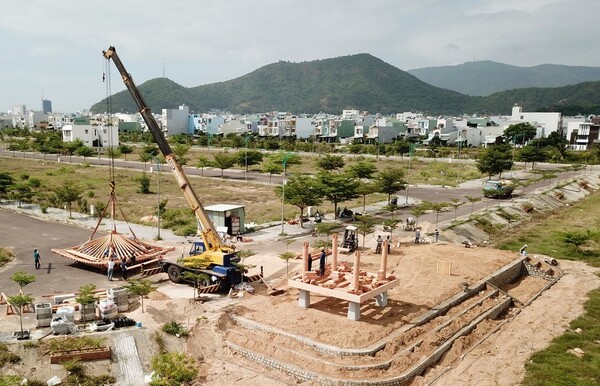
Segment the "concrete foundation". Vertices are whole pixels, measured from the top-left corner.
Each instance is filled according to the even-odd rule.
[[[348,316],[347,314],[348,319],[354,321],[358,321],[360,318],[360,303],[350,302],[348,304]]]
[[[385,291],[375,297],[377,307],[383,307],[387,306],[388,300],[388,296],[387,291]]]
[[[308,308],[310,307],[310,292],[305,290],[299,290],[299,296],[298,303],[299,307]]]

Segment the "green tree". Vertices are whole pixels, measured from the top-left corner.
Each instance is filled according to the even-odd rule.
[[[121,155],[120,149],[115,147],[109,147],[107,150],[107,154],[110,158],[115,159],[120,157]]]
[[[249,166],[257,165],[261,163],[263,159],[263,155],[260,151],[254,150],[241,150],[236,153],[237,159],[237,164],[242,167],[244,167],[247,173]]]
[[[69,218],[73,217],[72,216],[72,204],[77,201],[81,199],[82,191],[83,191],[81,187],[73,181],[68,180],[54,190],[55,195],[58,202],[67,204],[69,212]]]
[[[36,281],[36,276],[22,271],[16,271],[11,275],[11,279],[15,282],[20,286],[20,290],[18,295],[8,297],[7,302],[19,308],[20,324],[20,333],[22,338],[24,333],[22,319],[23,321],[23,315],[22,308],[26,305],[30,304],[34,301],[32,297],[23,293],[23,288],[27,285],[32,283]]]
[[[80,139],[78,138],[74,140],[63,144],[64,149],[68,152],[69,156],[69,162],[71,162],[71,158],[72,154],[76,152],[79,148],[84,147],[85,147],[85,143]]]
[[[269,157],[271,161],[275,163],[283,166],[283,159],[286,158],[286,168],[288,169],[295,165],[299,165],[302,163],[302,159],[298,154],[281,151],[273,154]]]
[[[214,161],[213,162],[213,166],[221,170],[221,178],[225,177],[224,176],[224,170],[233,167],[237,162],[237,157],[235,154],[231,154],[227,152],[218,152],[213,154]]]
[[[147,279],[143,279],[139,280],[135,279],[129,281],[125,287],[128,292],[132,294],[140,297],[141,301],[141,307],[143,313],[144,311],[144,297],[156,289],[153,285],[151,281]]]
[[[543,162],[548,158],[545,148],[540,148],[535,146],[528,145],[521,149],[518,156],[520,161],[525,163],[525,170],[526,168],[526,163],[529,162],[532,164],[531,170],[535,169],[535,164],[538,162]]]
[[[30,184],[26,181],[20,181],[13,184],[9,193],[9,198],[16,200],[19,208],[21,207],[22,202],[27,202],[33,195]]]
[[[153,154],[146,152],[140,152],[138,156],[139,160],[144,163],[144,171],[146,171],[146,166],[148,162],[152,161],[152,160],[154,156]]]
[[[138,178],[139,186],[138,192],[144,194],[149,194],[150,192],[150,183],[151,183],[150,179],[146,173],[145,172]]]
[[[436,225],[435,223],[436,228],[438,227],[439,219],[439,214],[444,211],[448,207],[448,203],[442,202],[428,202],[426,201],[422,203],[422,204],[431,210],[436,213]]]
[[[121,144],[118,147],[118,151],[119,149],[120,153],[125,155],[125,161],[127,158],[127,154],[129,154],[133,153],[134,149],[133,147],[125,144]]]
[[[280,259],[284,260],[286,263],[286,274],[290,273],[289,272],[289,260],[295,259],[296,257],[296,253],[288,250],[288,251],[283,252],[278,255]]]
[[[471,202],[471,214],[474,210],[474,203],[481,201],[481,197],[477,197],[465,195],[465,197],[470,204]]]
[[[81,314],[83,318],[84,329],[86,325],[86,314],[85,310],[89,304],[94,304],[98,301],[98,297],[95,294],[96,285],[92,284],[87,284],[79,287],[79,293],[77,297],[75,297],[75,301],[81,305],[82,310]]]
[[[410,212],[415,218],[415,227],[417,227],[419,218],[420,217],[427,212],[426,211],[425,207],[421,204],[418,204],[418,205],[411,208]]]
[[[203,172],[204,168],[213,166],[212,165],[212,162],[205,156],[199,156],[197,159],[196,167],[201,168],[201,174],[203,177]]]
[[[507,127],[504,131],[503,136],[510,142],[514,144],[524,144],[535,137],[537,133],[537,129],[528,122],[521,122],[523,123],[514,124]]]
[[[319,235],[325,234],[326,236],[326,240],[325,245],[326,249],[329,245],[329,243],[328,238],[330,234],[332,234],[334,230],[338,229],[341,226],[337,223],[320,223],[316,224],[314,229],[316,234]]]
[[[5,198],[6,198],[10,190],[10,187],[14,184],[14,180],[12,176],[9,174],[5,172],[0,172],[0,199]]]
[[[391,201],[391,195],[397,192],[406,188],[406,182],[404,179],[404,172],[402,169],[394,167],[387,167],[378,173],[375,178],[377,186],[377,191],[384,193],[388,195],[388,205]]]
[[[397,152],[402,158],[404,154],[409,153],[411,148],[411,143],[408,141],[404,140],[401,140],[394,142],[393,147],[396,152]]]
[[[328,172],[322,172],[318,174],[318,180],[321,186],[320,189],[324,197],[329,201],[334,204],[334,218],[337,218],[337,211],[339,203],[358,197],[358,192],[356,180],[349,175],[344,173],[339,174],[335,174]]]
[[[36,276],[25,272],[23,271],[17,271],[12,274],[10,278],[20,286],[20,292],[22,293],[25,286],[32,283],[36,281]]]
[[[300,212],[300,219],[302,218],[305,207],[319,205],[322,201],[321,186],[318,181],[311,176],[297,174],[293,174],[287,181],[285,185],[285,192],[284,201],[299,208]],[[275,189],[276,194],[281,197],[283,193],[283,186],[276,186]],[[303,222],[300,221],[300,226],[303,227]]]
[[[195,360],[190,356],[184,353],[174,352],[167,353],[159,354],[152,358],[151,365],[154,373],[149,386],[176,386],[193,381],[198,376],[198,370]]]
[[[356,226],[359,234],[362,235],[362,248],[364,249],[366,238],[367,235],[374,232],[375,228],[376,220],[374,217],[367,215],[363,215],[357,218]]]
[[[153,143],[148,143],[150,144],[145,144],[142,149],[141,153],[147,153],[153,156],[158,156],[160,153],[160,151],[157,145]]]
[[[190,145],[180,143],[176,143],[176,144],[172,146],[172,150],[175,155],[177,158],[178,163],[181,165],[186,165],[187,163],[187,158],[185,157],[189,151],[191,147]]]
[[[378,186],[375,182],[367,180],[358,180],[357,192],[363,199],[363,213],[367,212],[366,211],[366,196],[370,194],[375,193],[378,191]]]
[[[513,164],[511,146],[508,144],[504,144],[500,145],[492,145],[485,149],[480,155],[476,163],[478,170],[482,173],[488,174],[490,180],[492,175],[498,174],[500,178],[502,172],[512,169]]]
[[[360,160],[354,163],[353,163],[348,166],[347,171],[350,175],[356,178],[363,179],[371,179],[377,171],[376,163],[371,160]]]
[[[456,221],[457,215],[457,209],[464,203],[460,201],[460,200],[456,198],[452,198],[451,200],[451,204],[449,204],[453,207],[454,211],[454,221]]]
[[[93,156],[91,155],[95,154],[95,150],[93,148],[85,146],[84,146],[76,149],[75,152],[78,156],[83,157],[85,163],[85,158],[88,157]]]
[[[278,174],[283,172],[283,165],[280,163],[276,163],[271,160],[270,160],[263,165],[262,170],[263,172],[268,173],[269,173],[269,183],[271,183],[272,175],[274,174]]]
[[[19,311],[20,323],[20,337],[24,337],[23,322],[23,314],[22,310],[25,305],[29,305],[33,302],[33,298],[30,296],[22,293],[13,296],[9,296],[7,300],[11,305],[18,307]]]
[[[324,171],[340,170],[344,167],[345,163],[343,156],[339,155],[333,155],[327,154],[319,158],[316,162],[316,167]]]

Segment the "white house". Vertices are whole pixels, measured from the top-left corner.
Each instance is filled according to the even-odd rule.
[[[99,146],[103,148],[115,148],[119,146],[119,137],[118,126],[85,125],[76,125],[71,124],[63,126],[62,131],[63,142],[71,142],[79,139],[83,141],[86,146],[96,148]]]
[[[557,112],[523,112],[522,107],[515,105],[512,109],[511,119],[506,122],[506,126],[505,128],[513,124],[527,122],[537,128],[536,138],[544,137],[548,137],[550,133],[561,129],[561,113]]]

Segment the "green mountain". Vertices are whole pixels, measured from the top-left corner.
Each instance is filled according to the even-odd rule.
[[[564,115],[591,114],[600,114],[600,81],[586,82],[574,85],[552,88],[525,88],[499,92],[486,97],[474,97],[474,111],[502,114],[510,113],[511,108],[515,103],[524,107],[524,111],[542,111],[560,112]]]
[[[164,108],[174,109],[183,104],[188,105],[191,112],[205,112],[215,109],[237,113],[252,113],[270,111],[288,111],[296,113],[316,113],[320,112],[340,114],[343,109],[352,108],[385,114],[407,111],[415,111],[433,114],[510,114],[512,106],[516,103],[523,107],[525,111],[557,111],[567,115],[600,113],[600,82],[589,82],[553,88],[522,88],[518,86],[505,86],[515,88],[508,91],[497,92],[488,96],[470,96],[433,86],[418,79],[414,76],[368,54],[359,54],[348,56],[300,63],[280,62],[262,67],[246,75],[232,80],[189,88],[184,87],[166,78],[155,78],[137,86],[152,111],[159,112]],[[486,71],[474,77],[490,84],[502,81],[504,85],[510,84],[507,68],[513,70],[512,80],[519,74],[521,84],[529,78],[514,67],[492,62],[477,62],[463,65],[473,65],[473,73],[476,74],[477,63],[485,63]],[[128,91],[123,91],[110,97],[110,110],[106,99],[92,106],[91,111],[95,113],[110,112],[134,112],[138,111]],[[591,74],[591,68],[562,66],[545,65],[529,68],[537,69],[538,73],[557,74],[558,68],[566,75],[561,78],[577,79],[584,74]],[[477,82],[465,80],[465,84]]]
[[[600,67],[586,67],[545,64],[532,67],[521,67],[489,61],[476,61],[454,66],[431,67],[409,70],[408,72],[423,81],[437,87],[456,91],[463,94],[475,96],[485,96],[502,91],[516,89],[536,87],[558,87],[577,84],[583,82],[600,80]]]
[[[420,111],[438,114],[456,114],[467,110],[471,103],[471,98],[453,91],[437,88],[419,80],[413,76],[369,54],[359,54],[348,56],[300,63],[278,62],[260,68],[246,75],[232,80],[189,88],[183,87],[165,78],[157,78],[137,86],[152,111],[159,112],[164,108],[175,108],[183,104],[189,105],[191,111],[202,112],[218,109],[238,113],[250,113],[266,111],[289,111],[297,113],[338,113],[347,108],[355,108],[376,113],[392,113],[402,111]],[[134,112],[138,110],[128,92],[123,90],[110,98],[111,112]],[[103,100],[91,107],[91,112],[107,112],[107,101]]]

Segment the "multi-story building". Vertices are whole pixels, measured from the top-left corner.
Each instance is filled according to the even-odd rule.
[[[193,134],[193,132],[190,132],[189,121],[189,106],[181,105],[178,110],[172,109],[162,109],[162,114],[161,119],[162,125],[162,129],[166,134],[167,136],[179,134]]]
[[[79,139],[83,141],[86,146],[97,148],[115,148],[119,146],[119,132],[118,125],[112,125],[108,126],[104,125],[78,124],[71,124],[63,126],[62,130],[63,142],[71,142]]]
[[[52,103],[50,100],[44,99],[42,97],[42,109],[43,113],[47,114],[51,114],[52,112]]]
[[[523,112],[521,107],[515,104],[512,109],[512,113],[510,118],[506,123],[506,128],[507,126],[519,123],[528,122],[537,129],[536,138],[548,137],[550,133],[560,130],[562,124],[561,113],[557,112]]]
[[[566,137],[569,142],[569,147],[573,150],[584,151],[590,149],[591,146],[595,144],[600,144],[600,117],[591,116],[584,122],[578,122],[574,121],[568,123],[567,128]]]

